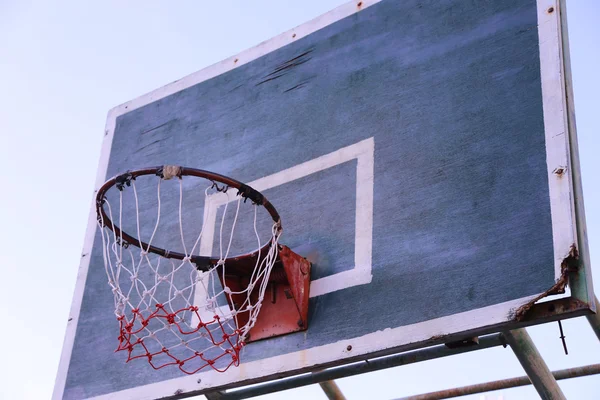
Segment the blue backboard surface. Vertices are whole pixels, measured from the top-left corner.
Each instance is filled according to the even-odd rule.
[[[100,235],[92,213],[77,289],[55,393],[56,398],[75,399],[105,396],[116,398],[154,398],[254,382],[429,344],[432,338],[512,325],[516,311],[553,286],[560,275],[560,263],[576,240],[570,175],[557,177],[556,168],[569,166],[568,143],[566,124],[558,12],[547,12],[553,1],[515,0],[498,2],[382,0],[351,3],[261,45],[112,110],[109,114],[98,183],[131,169],[167,164],[200,168],[233,177],[262,191],[280,212],[284,229],[281,241],[313,262],[308,331],[248,344],[242,351],[242,365],[221,375],[211,370],[189,377],[174,368],[155,371],[142,361],[125,364],[125,354],[115,352],[117,331],[112,294],[106,283]],[[190,225],[202,225],[204,203],[200,203],[185,216]],[[163,199],[164,210],[177,210],[177,197]],[[217,240],[202,243],[205,251],[217,251]],[[153,192],[141,192],[141,200],[152,204]],[[244,251],[246,243],[235,242],[234,251]],[[165,233],[164,240],[176,247],[178,242]]]

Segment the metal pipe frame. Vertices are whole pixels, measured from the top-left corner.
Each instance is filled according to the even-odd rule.
[[[475,394],[530,385],[531,382],[528,376],[512,378],[472,385],[411,396],[400,398],[395,400],[434,400],[445,399]],[[551,373],[556,380],[568,379],[578,377],[600,374],[600,364],[589,365],[556,371]]]
[[[539,395],[541,399],[546,400],[567,400],[566,399],[556,380],[547,366],[529,335],[525,329],[516,329],[516,330],[504,332],[504,336],[511,347],[516,356]]]
[[[334,380],[327,381],[321,382],[319,384],[321,388],[329,400],[346,400],[346,398]]]
[[[586,316],[591,326],[599,341],[600,341],[600,302],[597,297],[594,297],[595,305],[597,310],[595,314],[587,315]]]
[[[569,151],[570,159],[574,210],[576,226],[576,232],[579,255],[579,268],[569,274],[569,284],[571,291],[571,297],[584,303],[589,303],[592,311],[597,311],[594,306],[594,293],[592,281],[589,247],[587,233],[579,152],[578,145],[574,98],[568,29],[566,0],[559,0],[557,4],[558,8],[562,55],[565,97],[566,103],[567,130],[569,137]]]
[[[526,372],[525,376],[456,388],[403,398],[412,400],[421,399],[442,399],[508,388],[523,386],[533,383],[542,399],[561,399],[565,398],[556,381],[569,378],[600,374],[600,364],[596,364],[551,372],[546,365],[525,329],[518,329],[500,334],[493,334],[480,337],[478,345],[450,348],[445,345],[438,345],[427,348],[374,359],[280,380],[238,390],[216,392],[205,394],[208,400],[225,400],[244,399],[318,383],[330,399],[341,400],[345,398],[334,380],[346,377],[453,355],[509,344]],[[593,330],[600,341],[600,312],[586,316]],[[600,303],[596,296],[595,301],[596,309],[600,311]]]
[[[286,390],[351,376],[419,362],[493,347],[507,345],[502,334],[487,335],[479,338],[479,344],[464,347],[450,348],[445,345],[439,345],[417,350],[355,363],[344,366],[301,375],[241,389],[223,392],[211,393],[211,398],[222,400],[244,399],[262,395]]]

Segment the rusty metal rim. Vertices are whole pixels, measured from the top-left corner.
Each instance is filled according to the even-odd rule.
[[[104,183],[98,191],[96,197],[96,210],[98,218],[102,223],[129,244],[139,247],[143,250],[157,254],[167,258],[182,260],[187,257],[183,253],[167,250],[144,242],[120,229],[109,217],[103,207],[107,191],[111,188],[120,184],[122,189],[124,184],[129,185],[130,181],[144,175],[157,175],[158,179],[162,179],[163,166],[138,169],[115,176]],[[179,167],[179,172],[177,176],[180,180],[183,176],[190,176],[207,179],[213,183],[217,182],[238,190],[238,195],[252,200],[254,204],[263,206],[271,216],[274,222],[278,223],[281,231],[281,224],[280,217],[275,208],[262,193],[241,182],[229,177],[205,170],[185,167]],[[189,255],[190,259],[200,270],[207,270],[209,266],[217,264],[219,258]],[[225,261],[242,261],[256,256],[258,252],[265,255],[271,244],[270,240],[260,250],[227,258]]]

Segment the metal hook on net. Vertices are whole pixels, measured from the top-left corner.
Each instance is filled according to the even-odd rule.
[[[218,192],[223,193],[227,193],[228,189],[229,191],[229,186],[225,184],[224,184],[221,186],[219,186],[217,182],[213,181],[212,182],[211,189],[215,189]]]

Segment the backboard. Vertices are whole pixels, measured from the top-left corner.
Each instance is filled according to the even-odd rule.
[[[241,352],[241,365],[224,373],[205,371],[185,377],[175,368],[156,371],[143,362],[125,364],[123,354],[115,353],[117,326],[102,259],[102,246],[94,208],[91,215],[54,398],[162,398],[243,385],[541,321],[521,318],[534,302],[565,287],[568,261],[587,258],[582,212],[578,205],[576,149],[569,122],[559,3],[551,0],[514,0],[499,2],[369,0],[350,3],[260,45],[109,111],[96,188],[109,178],[132,169],[169,164],[200,168],[232,177],[262,191],[277,208],[284,228],[280,241],[312,262],[308,330],[248,344]],[[184,216],[191,226],[206,224],[210,233],[199,243],[202,254],[217,252],[217,221],[230,199],[220,196],[194,207]],[[591,293],[591,281],[582,269],[579,292]],[[175,197],[162,199],[162,206],[177,209]],[[248,243],[235,243],[234,250],[243,250]]]

